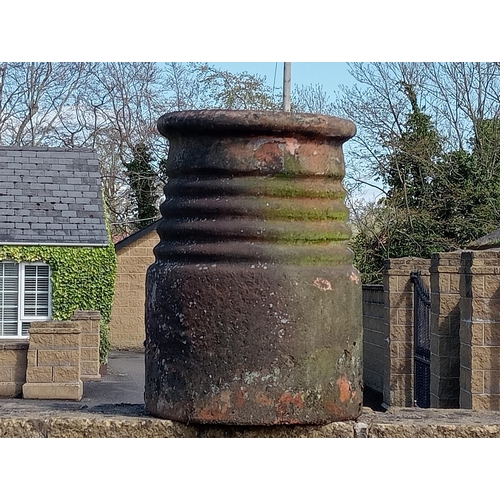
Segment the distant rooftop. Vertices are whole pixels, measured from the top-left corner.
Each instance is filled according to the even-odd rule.
[[[17,245],[104,246],[109,244],[104,217],[99,162],[96,153],[91,149],[32,147],[0,147],[0,244]]]

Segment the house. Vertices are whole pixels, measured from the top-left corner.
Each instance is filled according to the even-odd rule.
[[[0,147],[0,353],[7,359],[6,350],[23,351],[22,346],[27,344],[30,324],[35,321],[69,320],[76,310],[100,311],[102,319],[102,335],[106,336],[113,297],[116,262],[113,248],[109,240],[104,214],[99,163],[96,153],[89,149],[71,149],[40,147]],[[104,355],[107,344],[101,341]],[[0,355],[0,368],[4,359]]]
[[[110,343],[112,348],[130,350],[143,349],[145,337],[144,315],[145,293],[145,280],[147,268],[155,261],[153,249],[159,242],[159,237],[156,231],[159,221],[156,221],[115,244],[117,263],[117,269],[115,295],[111,316],[110,329]]]

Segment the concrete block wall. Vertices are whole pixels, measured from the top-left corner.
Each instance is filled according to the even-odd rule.
[[[147,269],[155,260],[153,249],[159,241],[159,237],[155,229],[117,251],[117,273],[114,303],[112,309],[110,328],[110,339],[111,347],[117,349],[143,349],[145,338],[144,313],[145,301],[145,278]]]
[[[387,358],[387,350],[389,347],[387,333],[385,327],[384,319],[385,297],[383,285],[363,285],[363,375],[364,385],[378,392],[383,393],[384,364]]]
[[[70,321],[55,321],[33,322],[29,329],[29,338],[14,340],[0,340],[0,397],[17,397],[21,395],[26,398],[35,399],[81,399],[83,392],[83,380],[100,380],[99,368],[100,313],[96,311],[76,311]]]
[[[26,380],[27,356],[28,348],[29,344],[28,340],[20,340],[16,341],[6,341],[0,342],[0,397],[18,397],[22,392],[22,388]]]
[[[433,255],[431,259],[430,275],[431,321],[430,339],[431,347],[431,371],[430,392],[431,408],[459,408],[460,380],[460,282],[461,251],[450,253],[442,253]]]

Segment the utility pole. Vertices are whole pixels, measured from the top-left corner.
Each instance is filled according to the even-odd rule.
[[[283,111],[290,112],[291,108],[291,62],[285,62],[284,65],[283,91]]]

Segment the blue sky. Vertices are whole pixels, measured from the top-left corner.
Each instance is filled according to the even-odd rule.
[[[334,92],[338,90],[338,85],[342,84],[347,85],[352,85],[356,82],[349,73],[347,63],[337,62],[292,62],[292,85],[313,85],[320,84],[328,95],[333,98]],[[216,67],[233,72],[247,72],[251,74],[256,74],[267,77],[267,82],[272,88],[274,80],[276,80],[276,87],[282,87],[283,77],[283,62],[211,62],[210,64]]]

